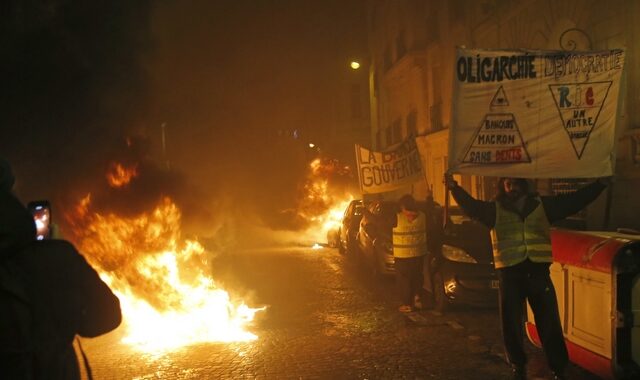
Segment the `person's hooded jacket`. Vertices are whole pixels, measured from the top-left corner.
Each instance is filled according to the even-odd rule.
[[[79,369],[73,346],[74,336],[94,337],[115,329],[121,323],[121,313],[119,300],[101,279],[96,272],[68,241],[56,240],[39,241],[35,239],[35,226],[31,213],[5,188],[0,190],[0,262],[22,279],[30,300],[33,331],[34,350],[31,354],[17,353],[8,353],[0,348],[0,379],[80,379]],[[11,306],[3,305],[0,321],[2,329],[18,329],[4,308]]]

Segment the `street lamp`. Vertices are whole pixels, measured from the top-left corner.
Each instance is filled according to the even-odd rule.
[[[358,70],[360,67],[361,66],[359,62],[354,60],[355,61],[351,61],[350,66],[353,70]]]

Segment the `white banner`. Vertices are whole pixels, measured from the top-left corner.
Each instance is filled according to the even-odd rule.
[[[449,170],[456,173],[481,175],[532,178],[574,178],[613,176],[615,160],[615,128],[620,79],[624,63],[624,52],[620,50],[587,52],[465,49],[457,48],[451,125],[449,143]]]
[[[356,157],[361,191],[366,194],[386,192],[391,191],[410,184],[420,180],[424,180],[420,156],[416,144],[415,137],[410,137],[391,151],[379,152],[370,150],[356,144]]]

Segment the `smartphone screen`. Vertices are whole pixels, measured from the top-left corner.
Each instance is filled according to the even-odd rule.
[[[48,201],[38,201],[34,202],[30,202],[28,207],[32,214],[33,215],[36,227],[36,237],[38,240],[42,240],[51,238],[51,209]]]

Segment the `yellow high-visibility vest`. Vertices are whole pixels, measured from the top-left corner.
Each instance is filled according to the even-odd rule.
[[[401,212],[397,214],[397,226],[393,228],[393,235],[392,239],[394,256],[402,258],[418,257],[426,254],[426,218],[423,212],[418,212],[418,216],[412,221],[409,221],[405,214]]]
[[[534,262],[553,262],[552,257],[550,235],[550,226],[540,198],[537,198],[539,204],[534,211],[523,220],[514,212],[506,209],[496,202],[496,222],[491,234],[495,267],[499,268],[513,266],[523,261],[527,258]]]

